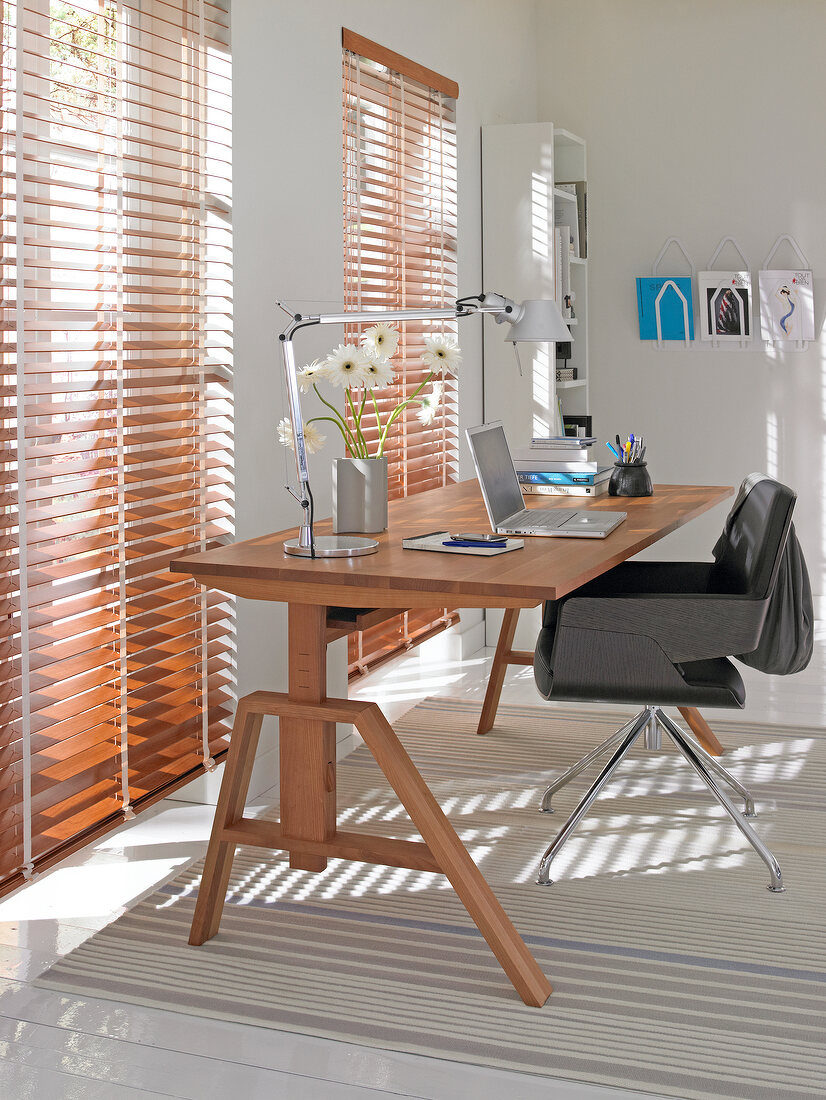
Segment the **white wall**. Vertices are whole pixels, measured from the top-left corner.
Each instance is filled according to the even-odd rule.
[[[241,539],[296,524],[301,513],[284,492],[285,453],[275,438],[275,425],[284,412],[276,336],[286,321],[273,304],[280,296],[301,310],[342,308],[341,26],[347,27],[459,82],[457,113],[459,168],[459,283],[462,294],[481,288],[480,127],[483,123],[533,120],[536,106],[535,6],[532,0],[510,0],[504,21],[501,4],[488,0],[419,0],[414,4],[391,0],[233,0],[234,116],[235,358],[236,369],[237,533]],[[239,601],[239,692],[258,688],[285,689],[285,617],[282,606]],[[460,392],[461,428],[481,421],[481,321],[466,321],[460,335],[464,356]],[[310,466],[318,514],[329,515],[330,458],[340,452],[329,443]],[[342,338],[340,330],[324,328],[300,336],[296,351],[302,362],[323,353]],[[334,658],[336,683],[331,690],[344,691],[342,642]]]
[[[796,519],[816,593],[824,593],[826,347],[822,335],[807,352],[770,354],[758,339],[748,352],[696,351],[657,352],[638,340],[634,276],[648,273],[666,237],[680,236],[700,271],[723,236],[734,235],[756,274],[777,235],[790,232],[799,242],[815,273],[816,320],[820,330],[826,305],[826,150],[821,119],[826,92],[826,5],[820,0],[623,0],[547,0],[539,3],[539,115],[588,139],[589,293],[591,398],[596,430],[605,438],[630,430],[647,435],[649,466],[656,482],[736,483],[755,468],[776,475],[799,491]],[[726,510],[724,505],[653,549],[650,556],[707,557]],[[780,252],[777,266],[792,266],[792,254]]]

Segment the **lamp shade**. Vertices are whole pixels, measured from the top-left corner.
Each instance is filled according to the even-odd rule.
[[[513,342],[532,342],[559,341],[572,342],[573,338],[555,300],[545,299],[543,300],[527,300],[522,303],[522,309],[511,326],[505,340]]]

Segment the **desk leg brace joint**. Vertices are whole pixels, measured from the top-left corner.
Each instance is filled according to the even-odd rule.
[[[287,850],[300,857],[318,859],[323,863],[331,857],[444,873],[525,1004],[537,1007],[543,1005],[552,991],[549,983],[454,830],[377,704],[332,698],[316,703],[297,702],[284,693],[258,691],[240,699],[189,939],[191,945],[201,945],[218,932],[236,844]],[[311,723],[353,723],[421,835],[424,843],[339,831],[333,823],[332,835],[322,840],[286,834],[280,823],[243,818],[243,810],[264,714]],[[326,786],[335,788],[334,762],[332,779],[328,776]]]

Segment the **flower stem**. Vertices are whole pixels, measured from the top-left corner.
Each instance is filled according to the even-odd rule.
[[[362,457],[357,454],[358,446],[356,441],[348,425],[335,406],[323,398],[316,385],[317,384],[313,384],[313,388],[322,403],[333,412],[335,419],[328,417],[313,418],[328,420],[335,423],[342,435],[346,448],[351,451],[354,457]]]
[[[355,425],[355,430],[358,438],[359,452],[352,457],[364,458],[368,458],[367,447],[366,441],[361,431],[360,424],[361,416],[364,406],[364,400],[357,415],[352,398],[352,393],[350,387],[346,388],[345,393]]]
[[[383,457],[383,441],[381,437],[382,426],[381,425],[379,409],[374,390],[372,388],[370,392],[375,413],[377,428],[380,438],[379,444],[376,456],[378,458]]]
[[[388,432],[392,424],[399,414],[412,402],[414,402],[418,395],[433,377],[433,372],[431,371],[425,380],[420,384],[409,398],[398,404],[388,418],[386,425],[380,436],[379,445],[377,452],[377,457],[382,457],[384,446]]]

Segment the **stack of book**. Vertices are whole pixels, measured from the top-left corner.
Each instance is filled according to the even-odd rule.
[[[544,495],[597,496],[607,492],[609,479],[613,469],[612,465],[598,466],[597,461],[591,457],[590,447],[596,442],[596,438],[566,437],[534,438],[528,448],[515,450],[513,454],[514,464],[523,493]]]

